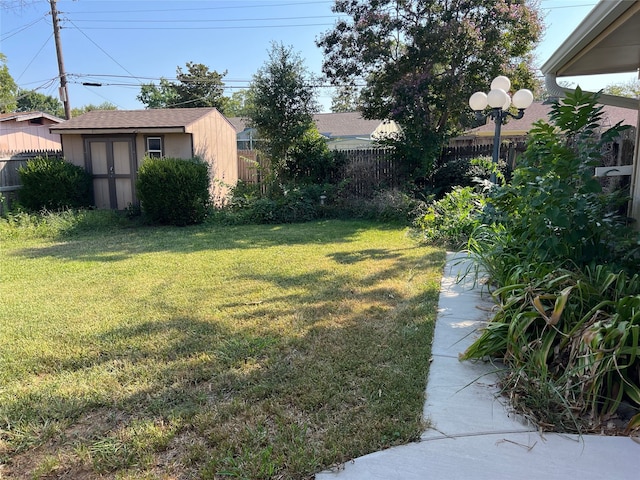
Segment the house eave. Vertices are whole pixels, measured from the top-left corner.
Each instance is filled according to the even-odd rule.
[[[640,37],[634,42],[635,32],[640,31],[640,3],[633,0],[608,0],[599,2],[576,29],[569,36],[542,66],[541,70],[544,75],[553,74],[557,76],[573,76],[633,72],[640,67]],[[626,49],[626,54],[608,52],[615,47],[606,43],[617,35],[626,35],[623,41]],[[614,46],[618,49],[622,47],[619,45]],[[620,33],[623,29],[625,33]]]
[[[110,134],[108,135],[127,134],[157,134],[155,135],[174,133],[185,133],[186,129],[183,127],[173,127],[169,128],[93,128],[75,129],[54,128],[50,128],[51,133],[66,134],[93,135],[103,135]]]

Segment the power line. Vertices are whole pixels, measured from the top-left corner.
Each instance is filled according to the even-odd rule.
[[[122,65],[99,45],[94,41],[79,28],[75,24],[75,23],[70,20],[66,20],[70,23],[83,35],[92,43],[106,55],[126,72],[134,78],[136,78],[136,76],[134,75]]]
[[[302,1],[293,2],[270,4],[261,3],[257,4],[251,4],[227,6],[209,7],[185,8],[159,9],[154,7],[153,12],[164,12],[187,11],[221,10],[236,9],[259,8],[265,8],[287,6],[295,6],[315,4],[334,4],[333,0],[317,0],[313,1],[300,2]],[[112,10],[106,11],[78,11],[73,13],[133,13],[140,12],[149,14],[149,9],[135,9],[133,10],[120,10],[116,11]]]
[[[216,19],[189,19],[183,20],[177,19],[161,20],[145,19],[135,20],[131,19],[117,20],[87,19],[75,19],[76,22],[112,23],[186,23],[238,22],[255,21],[273,21],[296,20],[318,19],[333,18],[338,18],[338,15],[317,15],[315,16],[278,17],[246,18]]]
[[[223,26],[201,27],[192,27],[188,26],[182,27],[162,27],[163,30],[223,30],[246,29],[282,28],[314,27],[322,26],[325,27],[330,27],[335,25],[333,24],[322,23],[320,24],[296,24],[274,25],[257,25],[235,26]],[[158,30],[158,27],[84,27],[85,30]]]
[[[16,81],[18,81],[35,60],[40,53],[49,42],[53,36],[52,32],[47,39],[43,44],[36,54],[34,55],[32,59],[27,65],[22,72],[16,79]]]
[[[27,24],[5,33],[6,34],[1,37],[0,37],[2,41],[3,41],[7,40],[15,35],[19,34],[40,22],[45,20],[45,17],[48,15],[46,14],[41,17],[28,24]]]

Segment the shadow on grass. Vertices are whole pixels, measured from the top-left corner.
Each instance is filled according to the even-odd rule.
[[[317,244],[348,242],[360,233],[372,227],[379,229],[397,229],[397,227],[381,225],[377,223],[362,221],[346,221],[333,220],[299,224],[232,226],[207,225],[184,227],[143,227],[135,229],[124,229],[107,231],[103,234],[86,234],[59,239],[54,242],[43,241],[43,246],[16,249],[12,254],[30,258],[51,257],[69,260],[83,260],[99,262],[112,262],[126,259],[135,254],[158,252],[192,252],[205,250],[259,249],[273,246]]]
[[[222,473],[247,478],[309,478],[314,472],[353,457],[416,439],[421,432],[422,405],[438,297],[437,281],[413,293],[383,285],[384,279],[401,278],[411,281],[411,270],[436,270],[444,264],[444,252],[430,252],[416,260],[403,249],[372,248],[356,252],[341,252],[328,254],[335,262],[358,271],[349,273],[320,269],[293,276],[277,270],[266,272],[238,271],[235,297],[216,304],[221,317],[196,318],[171,311],[171,304],[161,306],[167,319],[140,318],[85,338],[85,349],[78,355],[40,358],[47,370],[28,381],[34,385],[32,393],[16,395],[2,406],[2,431],[17,429],[38,431],[38,426],[59,422],[73,425],[99,409],[124,413],[122,422],[104,434],[125,442],[134,422],[177,425],[173,438],[195,438],[191,447],[179,446],[173,440],[159,446],[147,445],[133,462],[145,469],[150,455],[170,455],[180,465],[189,464],[211,478]],[[261,248],[274,245],[347,242],[372,224],[329,222],[320,234],[299,226],[234,228],[224,233],[198,229],[158,229],[151,234],[115,235],[87,244],[55,245],[20,254],[90,259],[168,250],[191,252],[201,249]],[[66,430],[49,437],[40,436],[24,449],[40,444],[53,456],[68,440]],[[257,302],[243,301],[254,280],[278,286]],[[370,272],[358,270],[363,261],[383,261],[385,266]],[[162,302],[155,291],[137,302]],[[89,445],[99,439],[79,440]]]

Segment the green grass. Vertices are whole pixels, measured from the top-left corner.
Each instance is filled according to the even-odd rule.
[[[326,221],[300,225],[123,229],[99,226],[91,234],[78,227],[75,234],[46,239],[9,234],[0,227],[0,365],[0,474],[12,478],[48,478],[64,473],[69,478],[227,478],[312,478],[314,473],[357,456],[417,439],[423,428],[421,417],[444,251],[412,244],[404,229],[363,222]]]

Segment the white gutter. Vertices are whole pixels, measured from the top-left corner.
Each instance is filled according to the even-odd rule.
[[[564,88],[557,84],[557,77],[574,76],[565,74],[567,68],[577,56],[618,18],[635,5],[635,0],[606,0],[600,1],[567,39],[551,56],[542,66],[541,70],[545,77],[545,85],[551,96],[561,98],[565,96],[567,92],[572,92],[575,90]],[[640,109],[640,99],[628,98],[605,94],[601,94],[599,99],[602,104],[633,109]]]
[[[631,109],[640,109],[640,99],[624,97],[606,94],[600,94],[599,101],[601,104]],[[545,76],[545,83],[547,90],[552,97],[562,98],[566,96],[566,93],[575,91],[575,89],[570,89],[562,87],[558,84],[556,75],[552,73],[547,73]]]

